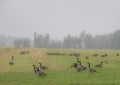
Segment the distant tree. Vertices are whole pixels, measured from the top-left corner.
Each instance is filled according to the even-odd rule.
[[[64,37],[64,40],[63,44],[64,48],[72,48],[72,38],[69,34],[67,37]]]
[[[67,37],[64,37],[63,46],[65,48],[81,48],[81,41],[79,37],[75,36],[76,37],[68,35]]]
[[[89,49],[93,48],[93,39],[92,35],[88,34],[86,34],[84,44],[85,42],[85,48],[89,48]]]
[[[34,32],[34,36],[33,43],[33,47],[35,47],[36,49],[37,45],[37,34],[38,33]]]
[[[44,41],[44,44],[46,48],[49,48],[50,38],[49,34],[46,34]]]
[[[91,34],[86,33],[86,31],[82,31],[79,36],[74,36],[68,35],[63,38],[63,41],[55,40],[51,40],[49,34],[46,34],[45,36],[38,34],[35,32],[34,35],[34,39],[33,44],[34,42],[33,46],[34,45],[33,47],[42,48],[50,48],[48,47],[53,48],[82,48],[93,49],[91,48],[98,49],[120,49],[120,30],[118,30],[113,33],[102,35],[97,35],[93,37]]]
[[[82,41],[80,37],[78,37],[77,41],[78,43],[77,48],[82,48],[82,43],[81,45]]]
[[[22,39],[18,39],[17,37],[17,39],[13,41],[14,46],[18,48],[22,47],[23,40]]]
[[[85,48],[85,42],[86,38],[85,40],[86,36],[86,31],[82,31],[80,35],[81,45],[82,48]]]
[[[115,31],[112,35],[111,40],[111,44],[113,49],[120,49],[120,30]]]
[[[17,39],[13,41],[13,45],[18,48],[25,47],[31,47],[31,40],[28,38],[17,38]]]
[[[50,44],[50,48],[62,48],[62,42],[58,40],[51,40]]]
[[[49,34],[46,34],[45,36],[38,34],[35,32],[34,34],[33,47],[38,48],[48,48],[49,46],[50,41],[50,37]]]
[[[5,45],[4,41],[3,43],[2,41],[0,44],[1,47],[4,47]]]
[[[22,44],[23,47],[31,47],[31,40],[29,38],[25,38],[21,41],[23,41]]]
[[[38,34],[35,32],[34,35],[33,47],[38,48],[44,47],[43,46],[43,36]]]

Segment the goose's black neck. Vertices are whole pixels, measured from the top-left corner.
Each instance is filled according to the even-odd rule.
[[[35,65],[33,65],[33,66],[35,70]]]
[[[14,56],[12,56],[12,61],[14,58]]]
[[[88,63],[88,68],[90,68],[90,63]]]
[[[42,65],[42,63],[38,63],[40,64],[41,67]]]
[[[81,61],[79,61],[79,65],[81,66]]]

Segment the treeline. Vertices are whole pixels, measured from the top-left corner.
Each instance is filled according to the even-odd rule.
[[[17,37],[10,36],[0,35],[0,47],[9,47],[14,46],[13,43],[13,41],[17,39]]]
[[[75,48],[80,49],[84,48],[89,49],[120,49],[120,30],[119,30],[115,31],[115,32],[103,35],[99,35],[93,36],[91,34],[84,32],[86,31],[81,32],[79,36],[74,36],[68,35],[65,37],[64,37],[62,41],[58,40],[53,40],[51,39],[49,34],[44,35],[44,36],[35,32],[33,38],[33,40],[32,40],[29,38],[15,38],[11,40],[13,40],[12,42],[15,47],[26,47],[41,48]],[[1,44],[0,45],[2,45],[4,43],[5,46],[5,43],[3,42],[1,43],[0,41]]]

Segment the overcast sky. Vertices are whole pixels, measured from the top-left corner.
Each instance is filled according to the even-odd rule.
[[[61,38],[60,39],[64,36],[69,35],[67,34],[74,35],[79,35],[81,31],[85,30],[86,31],[94,35],[99,34],[101,35],[102,34],[114,32],[115,30],[120,29],[120,0],[0,0],[0,34],[17,36],[21,36],[32,37],[34,32],[36,32],[40,34],[44,34],[49,33],[52,38],[57,39]]]

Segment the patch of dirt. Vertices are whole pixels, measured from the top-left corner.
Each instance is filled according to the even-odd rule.
[[[49,62],[51,63],[50,68],[50,69],[55,70],[63,70],[65,69],[61,66],[53,62]]]
[[[39,62],[40,62],[44,63],[48,61],[45,55],[44,56],[44,52],[40,50],[41,51],[36,51],[31,54],[31,57],[35,59]]]
[[[10,50],[5,50],[1,52],[0,53],[0,58],[4,57],[13,56],[17,54],[18,53],[14,50],[12,50],[8,49]]]
[[[15,48],[14,49],[12,48],[7,48],[3,50],[0,52],[0,58],[5,57],[11,56],[15,56],[20,54],[20,52],[25,51],[30,51],[32,49],[28,48],[17,48],[19,49]]]
[[[4,72],[4,68],[5,69],[1,64],[0,66],[0,72]]]
[[[40,51],[34,51],[31,56],[31,57],[35,59],[39,62],[43,63],[44,64],[42,65],[47,64],[50,66],[47,68],[54,70],[63,70],[64,68],[56,63],[48,60],[46,56],[45,55],[44,51],[38,50]]]

